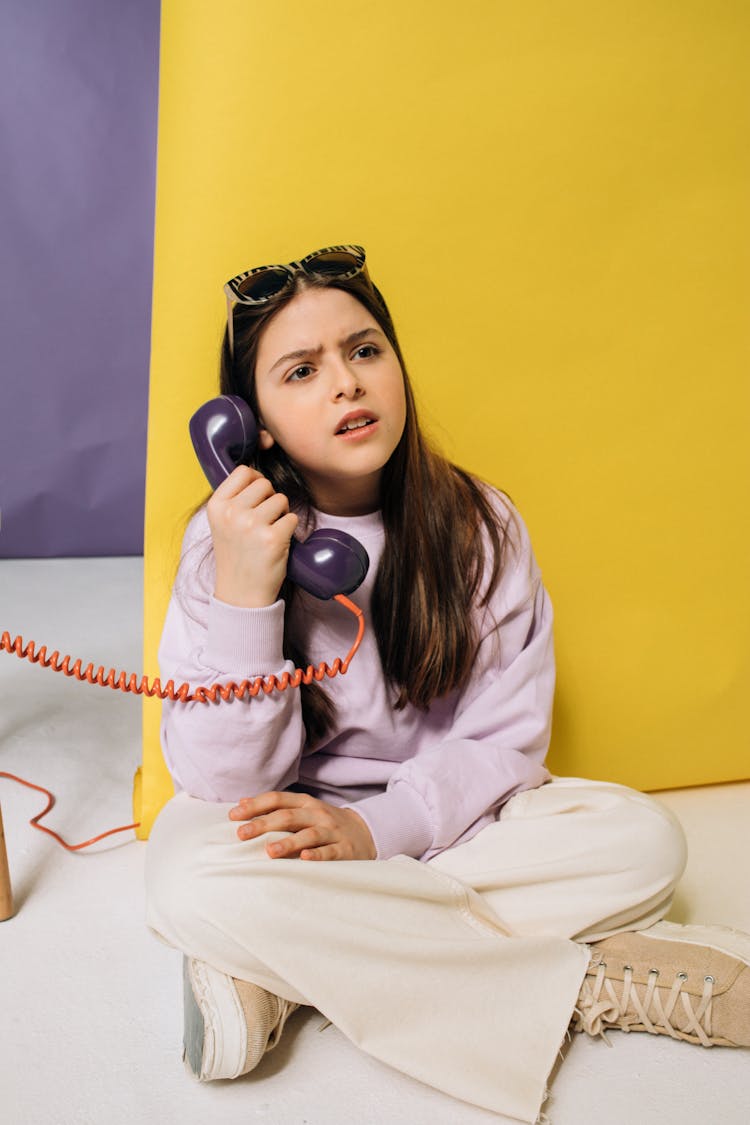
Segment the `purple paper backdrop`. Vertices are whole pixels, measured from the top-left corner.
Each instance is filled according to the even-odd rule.
[[[159,0],[4,0],[0,17],[0,457],[0,557],[129,555],[142,553],[152,263],[158,76]]]

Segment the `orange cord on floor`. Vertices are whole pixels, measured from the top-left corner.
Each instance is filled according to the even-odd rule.
[[[358,633],[352,646],[343,661],[337,657],[331,668],[323,661],[316,667],[309,665],[306,670],[295,669],[293,673],[285,672],[278,678],[274,675],[209,687],[200,686],[191,691],[190,684],[184,683],[175,691],[174,680],[169,680],[163,689],[157,676],[151,684],[145,675],[139,682],[136,676],[110,669],[106,674],[102,665],[95,673],[91,662],[82,672],[82,662],[79,658],[71,665],[71,656],[61,657],[56,649],[48,658],[46,646],[41,646],[37,652],[33,640],[25,646],[22,637],[18,636],[12,641],[8,632],[3,632],[0,638],[0,650],[84,682],[138,695],[155,696],[175,702],[215,702],[218,697],[226,701],[233,697],[238,699],[255,697],[262,691],[266,694],[322,680],[326,675],[330,678],[346,673],[364,635],[364,616],[361,609],[341,593],[334,598],[358,618]],[[109,830],[83,843],[70,845],[52,830],[38,823],[54,806],[55,798],[48,790],[7,772],[0,771],[0,775],[48,795],[47,807],[29,822],[35,828],[50,835],[69,851],[78,851],[116,833],[139,827],[141,822]]]
[[[31,826],[51,836],[67,850],[74,852],[87,847],[107,837],[116,833],[139,827],[141,822],[109,830],[85,842],[74,845],[69,844],[51,829],[38,823],[54,807],[55,801],[54,795],[46,789],[21,778],[9,772],[0,771],[0,778],[7,778],[30,788],[46,794],[48,802],[44,810],[29,821]]]

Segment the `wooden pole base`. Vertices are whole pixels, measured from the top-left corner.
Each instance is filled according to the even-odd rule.
[[[0,807],[0,922],[8,919],[14,915],[13,899],[2,820],[2,812]]]

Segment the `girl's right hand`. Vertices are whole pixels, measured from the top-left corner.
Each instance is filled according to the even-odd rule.
[[[274,491],[270,482],[258,470],[242,465],[237,467],[215,491],[207,504],[207,514],[213,541],[216,565],[215,597],[226,604],[249,608],[256,608],[271,605],[276,601],[286,574],[290,542],[299,518],[290,511],[287,497]]]

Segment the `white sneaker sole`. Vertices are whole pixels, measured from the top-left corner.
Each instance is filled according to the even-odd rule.
[[[237,1078],[243,1071],[247,1053],[247,1029],[244,1015],[237,992],[231,977],[218,971],[200,960],[183,957],[184,1016],[184,1049],[183,1058],[190,1073],[199,1081]]]
[[[750,935],[741,931],[721,926],[683,925],[662,921],[651,926],[648,930],[640,931],[641,936],[667,941],[686,942],[705,946],[738,958],[750,966]]]

